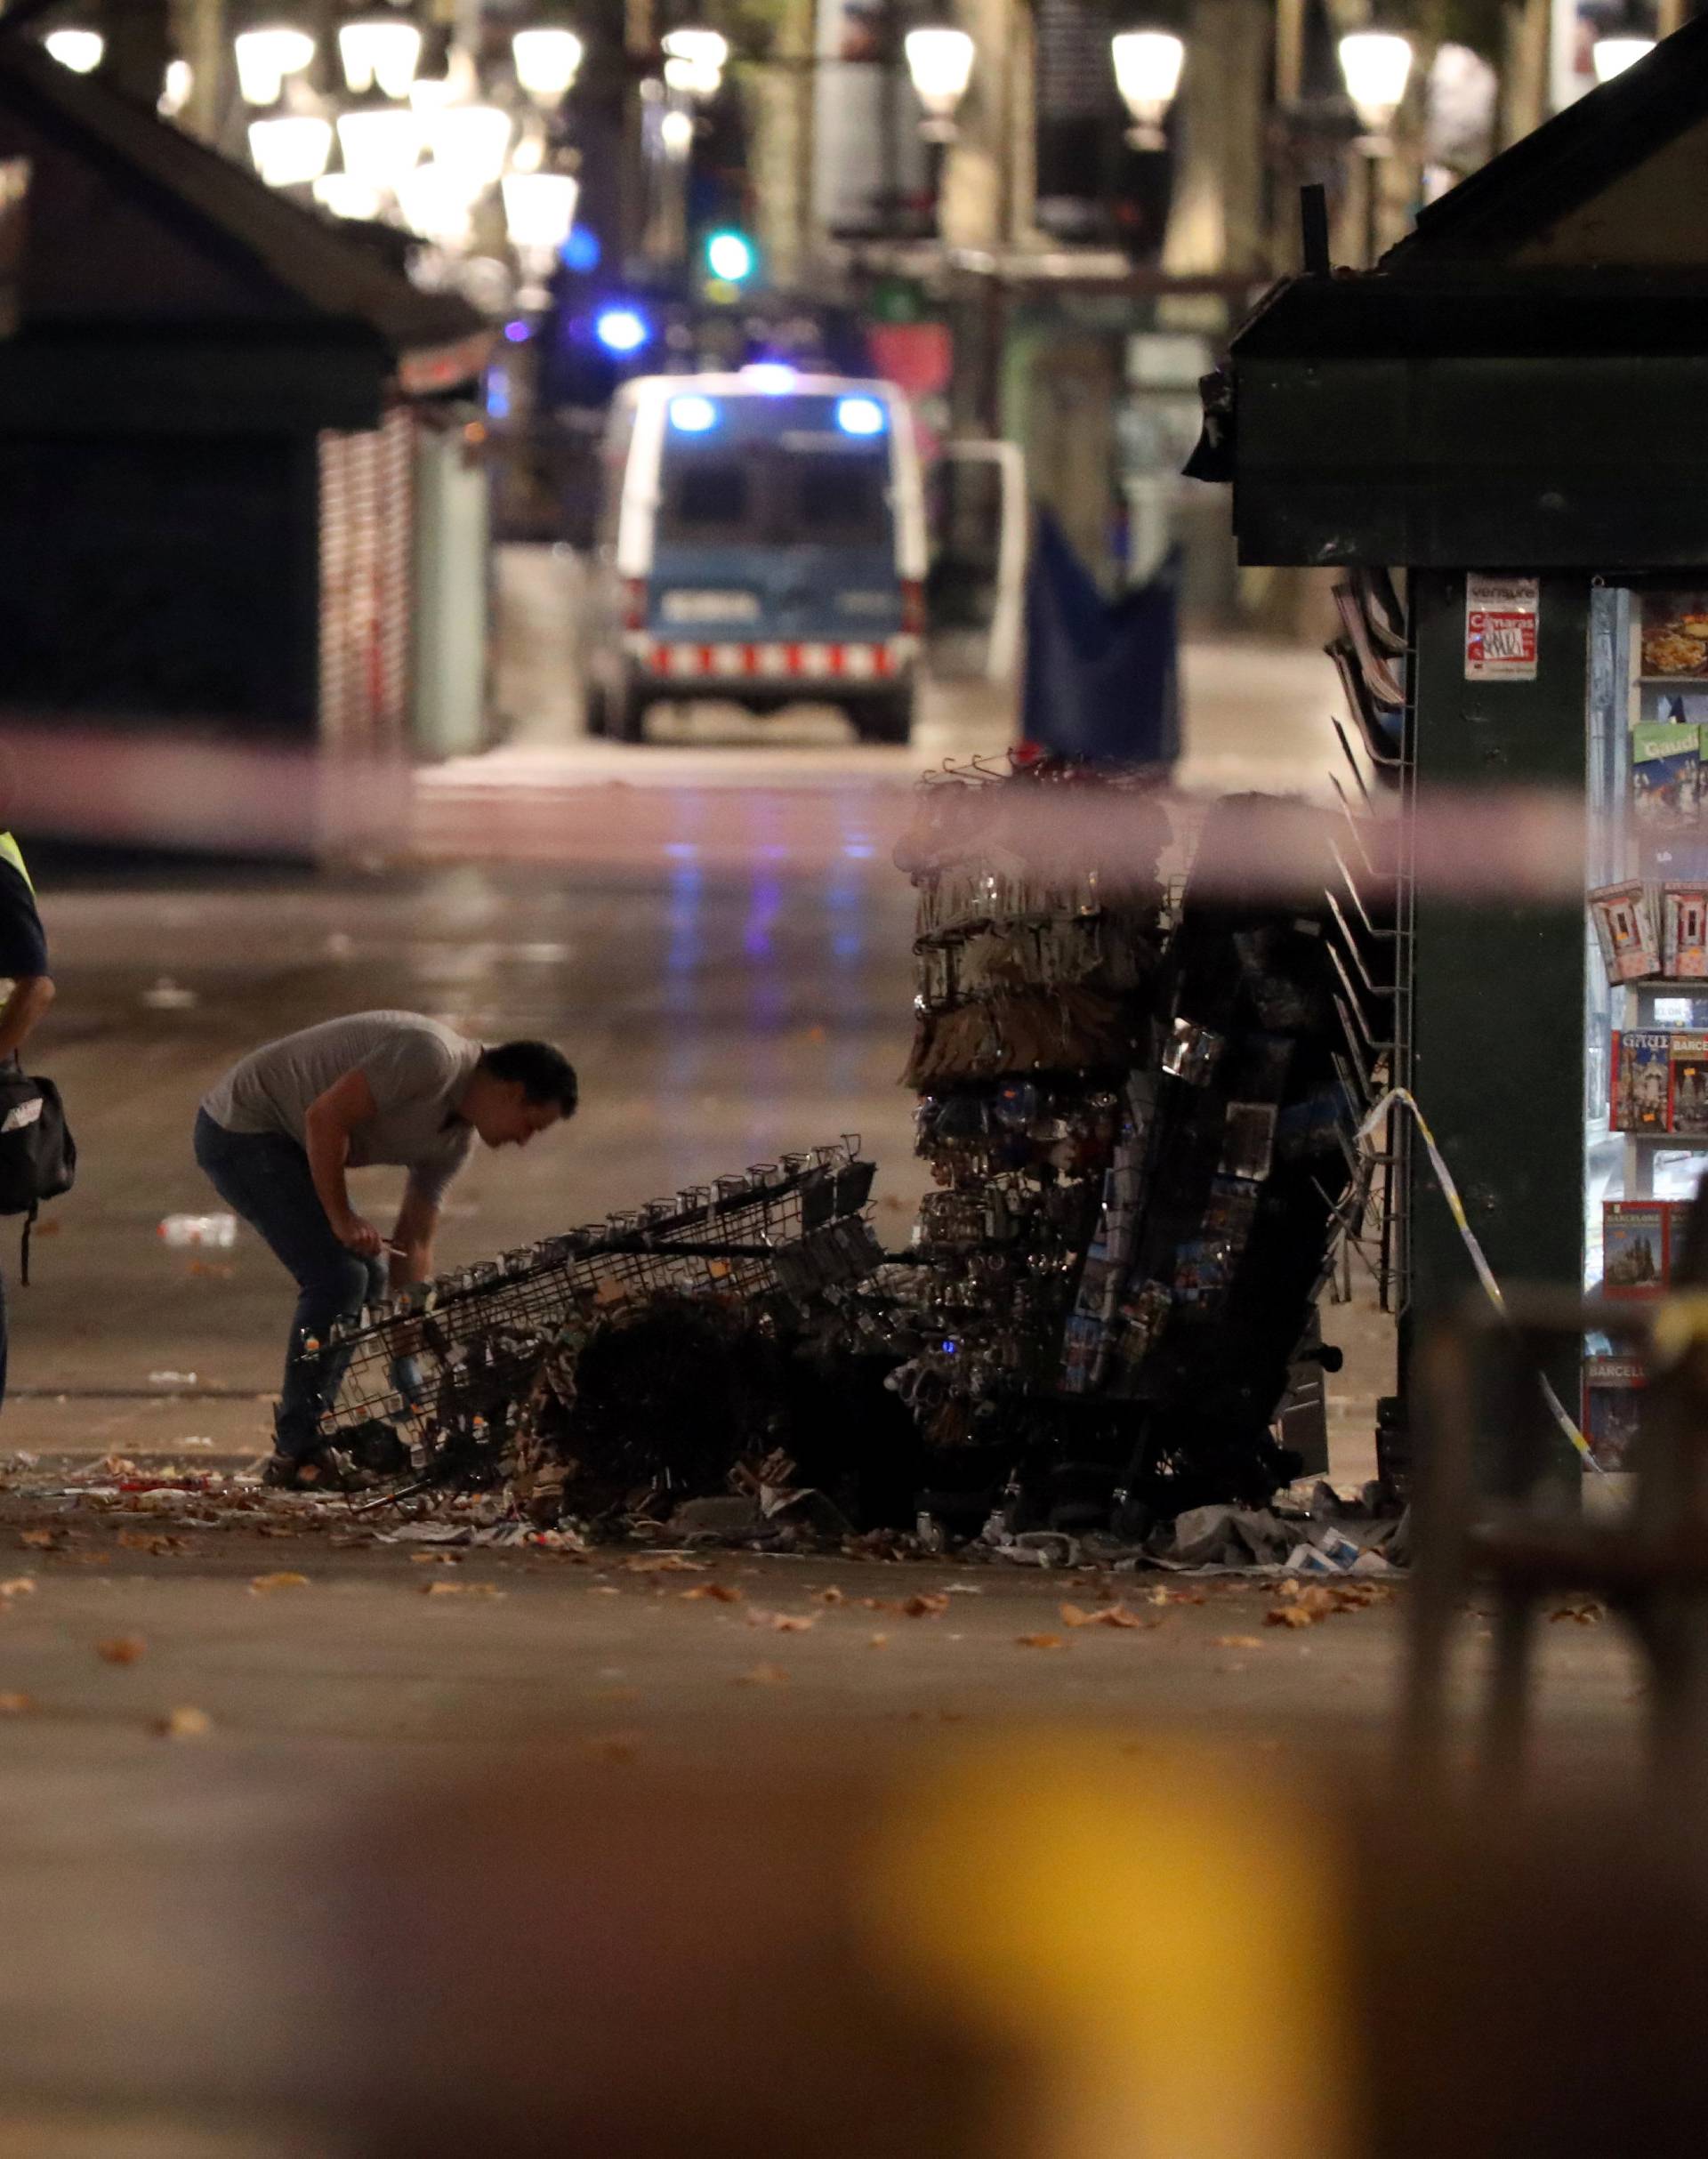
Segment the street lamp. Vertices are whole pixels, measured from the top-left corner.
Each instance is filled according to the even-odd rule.
[[[398,180],[396,192],[399,208],[407,227],[421,238],[444,248],[455,249],[468,245],[472,234],[472,205],[478,189],[471,191],[463,173],[436,159],[415,166]]]
[[[504,172],[512,129],[511,116],[495,105],[449,106],[425,115],[425,137],[434,162],[463,183],[465,197],[470,202],[486,188],[496,184]]]
[[[313,181],[312,191],[316,201],[339,218],[364,221],[378,221],[384,203],[380,190],[344,172],[324,173]]]
[[[89,29],[63,28],[50,32],[44,41],[46,52],[60,64],[78,74],[91,73],[99,66],[105,52],[105,40],[100,32]]]
[[[163,88],[156,109],[164,118],[174,119],[183,111],[193,92],[194,77],[191,65],[181,57],[169,60],[165,69]]]
[[[943,26],[910,30],[904,41],[904,52],[914,89],[927,115],[920,128],[927,141],[946,143],[955,140],[955,114],[969,85],[974,57],[973,38],[963,30]]]
[[[1178,88],[1186,51],[1181,39],[1167,31],[1143,30],[1116,34],[1110,42],[1116,86],[1133,123],[1125,138],[1132,148],[1154,151],[1166,149],[1163,123]]]
[[[1627,34],[1598,36],[1592,46],[1592,61],[1598,84],[1606,83],[1647,56],[1656,42],[1651,37]]]
[[[579,190],[577,180],[567,174],[540,172],[507,174],[501,189],[508,237],[529,282],[517,296],[523,309],[542,309],[546,303],[545,283],[573,227]]]
[[[270,186],[280,188],[314,183],[324,174],[331,152],[333,128],[326,119],[306,114],[286,114],[252,122],[247,130],[251,156],[261,178]]]
[[[393,193],[420,157],[423,136],[421,118],[407,107],[350,111],[337,118],[337,132],[346,174],[383,193]]]
[[[1388,133],[1404,96],[1414,55],[1410,40],[1398,33],[1373,29],[1351,33],[1340,39],[1339,56],[1349,95],[1365,131],[1355,142],[1365,161],[1365,249],[1367,264],[1374,265],[1380,251],[1379,213],[1381,166],[1393,148]]]
[[[307,68],[315,56],[315,40],[302,30],[276,24],[240,34],[233,42],[240,93],[246,102],[258,107],[275,104],[281,95],[285,77]]]
[[[554,105],[570,89],[584,56],[583,40],[568,28],[546,27],[518,31],[511,40],[517,80],[527,94],[541,105]]]
[[[729,42],[716,30],[688,28],[668,32],[661,41],[665,56],[663,74],[665,84],[671,88],[695,98],[707,99],[716,94],[729,55]]]
[[[408,96],[419,60],[422,41],[420,29],[397,14],[376,14],[358,18],[342,25],[338,33],[340,59],[349,89],[359,95],[376,86],[387,96],[399,101]]]

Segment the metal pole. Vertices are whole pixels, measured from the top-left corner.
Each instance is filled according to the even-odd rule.
[[[1374,149],[1366,149],[1364,154],[1365,166],[1365,256],[1366,268],[1374,267],[1380,250],[1380,197],[1381,153]]]

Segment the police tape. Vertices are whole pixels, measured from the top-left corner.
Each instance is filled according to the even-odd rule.
[[[1480,1283],[1495,1310],[1504,1317],[1507,1310],[1503,1293],[1469,1221],[1459,1190],[1425,1117],[1408,1088],[1395,1087],[1383,1095],[1365,1117],[1357,1133],[1360,1144],[1366,1143],[1391,1107],[1402,1107],[1410,1112],[1451,1214]],[[1561,1402],[1545,1374],[1536,1374],[1543,1395],[1559,1428],[1585,1462],[1602,1474],[1602,1465],[1596,1461],[1585,1437]]]

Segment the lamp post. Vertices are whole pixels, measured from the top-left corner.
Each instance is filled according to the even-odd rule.
[[[580,67],[584,50],[582,39],[568,28],[545,26],[517,31],[512,39],[512,51],[518,82],[527,96],[544,108],[554,108],[571,87]]]
[[[1339,57],[1349,95],[1364,130],[1355,144],[1365,162],[1365,250],[1367,264],[1374,265],[1380,249],[1380,177],[1382,162],[1391,154],[1393,145],[1389,133],[1403,98],[1412,66],[1413,50],[1409,39],[1396,32],[1369,29],[1348,34],[1339,41]]]
[[[238,35],[233,43],[240,94],[246,103],[259,107],[271,106],[280,99],[286,78],[306,70],[316,55],[315,39],[300,29],[282,24],[259,28]]]
[[[967,32],[952,27],[927,27],[908,31],[904,40],[904,52],[913,86],[926,116],[921,124],[921,133],[928,141],[947,145],[955,139],[955,116],[970,82],[975,51],[972,38]]]
[[[1119,32],[1111,39],[1111,52],[1117,89],[1132,123],[1125,139],[1133,149],[1160,152],[1167,147],[1163,124],[1178,89],[1185,55],[1183,41],[1170,32],[1156,30]]]

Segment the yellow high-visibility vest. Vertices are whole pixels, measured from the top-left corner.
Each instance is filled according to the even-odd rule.
[[[34,886],[19,846],[11,832],[0,832],[0,858],[16,869],[34,897]]]

